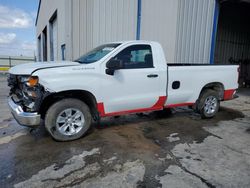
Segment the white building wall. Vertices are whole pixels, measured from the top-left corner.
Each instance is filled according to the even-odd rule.
[[[212,37],[213,25],[215,4],[215,0],[178,0],[179,2],[178,6],[177,27],[177,31],[175,51],[175,63],[210,63],[210,56]]]
[[[146,40],[150,40],[157,41],[162,45],[166,55],[166,58],[167,62],[174,62],[175,58],[175,49],[176,33],[177,25],[178,5],[178,1],[176,0],[143,0],[142,3],[141,27],[141,39]]]
[[[51,56],[50,51],[50,26],[49,22],[56,10],[57,12],[57,21],[58,25],[57,32],[57,45],[56,43],[57,49],[58,59],[56,60],[61,60],[61,45],[66,43],[65,42],[67,37],[65,31],[66,25],[66,21],[65,21],[67,16],[65,13],[65,9],[66,1],[68,0],[42,0],[40,6],[39,14],[37,19],[36,32],[37,39],[40,34],[42,38],[42,32],[47,25],[47,57],[49,62]],[[41,57],[43,53],[41,51]]]
[[[61,59],[61,45],[66,43],[66,60],[74,60],[94,47],[104,43],[116,41],[129,40],[135,40],[137,27],[137,0],[46,0],[42,0],[37,25],[37,37],[47,24],[48,28],[48,59],[50,58],[49,29],[49,21],[55,10],[57,10],[58,28],[58,42],[57,47],[58,59]],[[142,0],[141,25],[141,40],[152,40],[160,42],[164,49],[168,63],[210,63],[210,57],[214,14],[215,0]]]
[[[142,3],[141,34],[141,39],[148,40],[152,40],[160,42],[163,47],[166,57],[168,63],[210,63],[210,55],[212,39],[213,24],[214,16],[215,0],[143,0]]]
[[[137,11],[137,0],[97,0],[73,0],[72,3],[72,42],[72,55],[71,59],[75,59],[77,58],[91,49],[101,44],[109,42],[127,40],[134,40],[136,37]]]

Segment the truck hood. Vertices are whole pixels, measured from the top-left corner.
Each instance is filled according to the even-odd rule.
[[[46,62],[48,63],[43,62],[29,63],[19,65],[12,67],[9,71],[10,74],[19,75],[30,75],[34,72],[41,69],[47,69],[51,68],[60,67],[75,66],[80,65],[80,64],[76,62],[64,61],[62,62]]]

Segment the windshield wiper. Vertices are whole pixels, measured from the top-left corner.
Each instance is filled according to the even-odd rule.
[[[75,60],[73,62],[83,63],[85,63],[80,60]]]
[[[89,64],[97,61],[86,61],[76,60],[73,62],[77,62],[83,64]]]

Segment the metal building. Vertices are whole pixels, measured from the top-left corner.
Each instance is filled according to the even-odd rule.
[[[237,63],[248,62],[250,54],[250,24],[248,24],[250,19],[250,0],[70,0],[40,0],[38,13],[36,22],[38,47],[38,59],[42,61],[64,60],[72,60],[77,58],[92,48],[100,44],[113,41],[132,40],[139,39],[144,40],[152,40],[160,42],[164,49],[168,63],[214,63],[218,64],[223,63]],[[245,63],[248,67],[249,63]]]

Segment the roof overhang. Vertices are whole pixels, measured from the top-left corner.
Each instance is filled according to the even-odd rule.
[[[39,2],[37,14],[35,24],[36,27],[37,25],[37,23],[40,10],[41,0],[39,0]]]
[[[228,2],[241,3],[250,3],[250,0],[219,0],[220,3]]]

